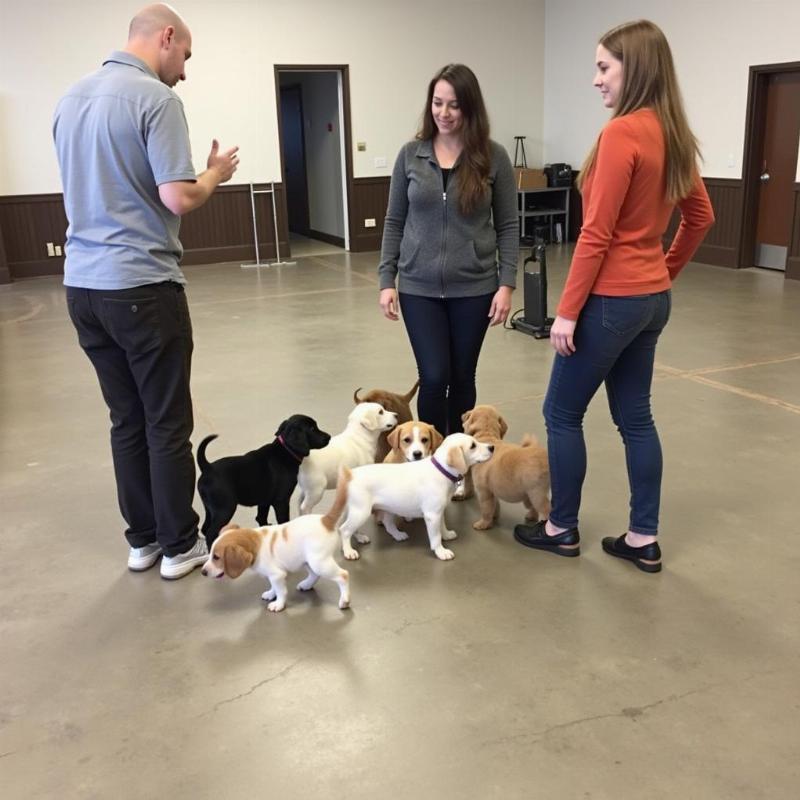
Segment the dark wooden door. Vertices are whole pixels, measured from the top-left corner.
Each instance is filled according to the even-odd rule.
[[[800,134],[800,71],[770,74],[767,91],[763,151],[762,151],[757,223],[755,241],[755,265],[784,271],[792,233],[794,197],[793,186],[795,182]]]
[[[302,100],[302,91],[300,85],[291,85],[280,88],[282,141],[285,173],[288,226],[291,232],[307,235],[309,228],[309,213],[304,134],[304,122]]]

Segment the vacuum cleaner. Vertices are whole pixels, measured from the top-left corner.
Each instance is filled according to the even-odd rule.
[[[512,328],[533,336],[538,339],[549,338],[550,329],[554,319],[547,316],[547,281],[546,248],[544,244],[534,244],[530,255],[523,263],[523,279],[524,307],[522,315],[511,320]],[[538,265],[538,270],[528,269],[529,264]]]

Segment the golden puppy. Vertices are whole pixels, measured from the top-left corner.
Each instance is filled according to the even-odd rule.
[[[548,517],[550,510],[549,490],[550,486],[549,465],[546,451],[533,436],[525,434],[521,445],[503,442],[508,427],[504,419],[493,406],[479,405],[462,416],[464,431],[478,440],[495,445],[494,456],[490,461],[475,465],[471,471],[472,477],[478,496],[482,517],[473,524],[473,529],[484,530],[492,527],[499,511],[498,499],[508,502],[523,502],[527,510],[526,519],[532,521]]]
[[[355,403],[371,402],[378,403],[387,411],[396,413],[398,424],[412,420],[413,416],[410,406],[410,402],[416,393],[419,385],[419,380],[414,385],[406,394],[402,395],[380,389],[372,389],[359,398],[360,387],[355,390],[353,398]],[[387,436],[384,432],[379,438],[376,459],[376,463],[382,462],[391,449],[387,441]]]

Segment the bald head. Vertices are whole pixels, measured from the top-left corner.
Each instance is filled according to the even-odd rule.
[[[169,5],[162,3],[156,3],[147,6],[140,10],[131,21],[129,29],[129,41],[137,39],[149,39],[169,26],[173,27],[178,38],[184,39],[189,36],[188,27],[180,15]]]
[[[131,21],[128,41],[124,50],[139,58],[149,66],[162,82],[171,87],[185,79],[185,63],[191,56],[192,37],[185,22],[173,8],[165,4],[158,3],[144,7]]]

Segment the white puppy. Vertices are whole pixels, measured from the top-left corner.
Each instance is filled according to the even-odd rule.
[[[227,528],[214,542],[208,559],[202,569],[202,574],[218,579],[225,577],[236,578],[249,567],[270,580],[267,589],[262,595],[262,599],[269,601],[267,607],[270,611],[279,612],[285,607],[287,594],[286,579],[288,573],[295,571],[306,565],[309,574],[296,587],[302,591],[309,591],[321,576],[336,582],[340,588],[339,608],[348,608],[350,602],[349,573],[339,566],[333,557],[339,546],[336,523],[345,505],[347,483],[346,479],[339,484],[333,507],[324,515],[305,515],[283,524],[263,526],[256,529],[244,529],[234,525]]]
[[[313,450],[302,461],[298,474],[300,514],[308,514],[320,500],[324,492],[336,486],[340,466],[353,467],[374,463],[379,437],[382,432],[392,430],[397,424],[397,414],[385,410],[379,403],[358,403],[349,416],[345,430],[331,438],[327,447]]]
[[[347,515],[340,527],[344,556],[350,560],[357,559],[360,554],[352,547],[351,538],[355,533],[357,541],[364,543],[369,542],[368,536],[356,532],[369,517],[373,509],[408,518],[424,518],[431,548],[439,559],[448,560],[454,557],[453,552],[442,545],[442,540],[456,539],[456,533],[445,528],[444,510],[455,490],[456,484],[468,471],[473,464],[489,461],[495,446],[481,443],[462,432],[446,437],[430,459],[396,464],[375,464],[342,471],[342,481],[350,480],[347,489]],[[389,517],[384,516],[387,530],[399,541],[408,537],[405,533],[389,526]]]

